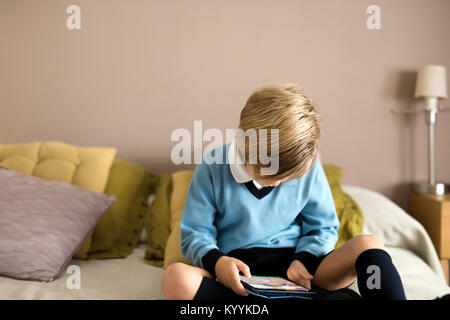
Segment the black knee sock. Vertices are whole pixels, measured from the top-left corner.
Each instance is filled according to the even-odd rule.
[[[406,299],[401,279],[389,255],[385,250],[379,249],[370,249],[361,253],[358,257],[355,263],[355,266],[357,274],[358,287],[362,298],[368,300],[404,300]]]

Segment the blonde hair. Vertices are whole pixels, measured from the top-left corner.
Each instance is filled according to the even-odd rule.
[[[266,129],[269,133],[271,129],[278,129],[279,135],[278,154],[279,168],[276,174],[268,176],[261,176],[261,168],[268,166],[258,161],[254,166],[254,172],[262,179],[290,180],[299,178],[310,170],[317,156],[320,137],[320,117],[311,100],[304,94],[299,86],[290,82],[268,83],[256,89],[250,96],[241,112],[239,128],[245,131],[255,129],[257,133],[259,129]],[[245,158],[248,163],[250,147],[249,143],[245,140]]]

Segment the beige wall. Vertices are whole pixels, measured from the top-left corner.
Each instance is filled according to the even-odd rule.
[[[405,208],[410,182],[427,178],[426,133],[423,116],[400,116],[390,113],[390,108],[422,105],[412,99],[416,70],[422,65],[432,63],[446,65],[450,70],[450,0],[410,0],[246,1],[177,1],[47,0],[43,1],[0,0],[0,144],[41,140],[58,140],[80,145],[116,146],[121,157],[139,162],[158,172],[178,169],[170,163],[171,131],[180,127],[193,130],[193,120],[203,120],[204,128],[235,128],[239,112],[249,94],[260,83],[270,80],[291,80],[300,83],[317,104],[323,119],[323,135],[321,151],[324,162],[342,166],[345,170],[344,183],[367,187],[387,195]],[[450,181],[450,113],[439,114],[437,129],[437,174],[440,179]],[[382,30],[370,32],[366,27],[366,9],[371,3],[381,6]],[[81,6],[81,31],[71,31],[66,28],[66,9],[71,3]]]

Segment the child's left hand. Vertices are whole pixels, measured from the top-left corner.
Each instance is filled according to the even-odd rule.
[[[294,282],[308,289],[311,289],[311,281],[314,277],[310,274],[304,265],[298,260],[294,260],[290,265],[287,271],[287,276],[289,280]]]

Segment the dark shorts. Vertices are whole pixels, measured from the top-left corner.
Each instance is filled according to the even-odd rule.
[[[233,257],[242,261],[249,266],[252,275],[265,276],[275,276],[287,278],[287,269],[289,268],[290,260],[295,252],[295,248],[253,248],[249,249],[237,249],[228,253],[227,256]],[[265,299],[255,296],[239,296],[230,289],[224,286],[217,281],[206,277],[204,277],[197,293],[194,298],[196,300],[209,300],[232,299],[240,299],[244,298],[250,300],[258,300]],[[320,263],[329,254],[328,254],[320,258]]]
[[[269,276],[276,276],[286,278],[291,259],[295,252],[295,248],[251,248],[249,249],[237,249],[230,252],[226,255],[239,259],[249,266],[252,275]],[[332,251],[325,255],[319,258],[319,265],[327,255],[331,253]]]

